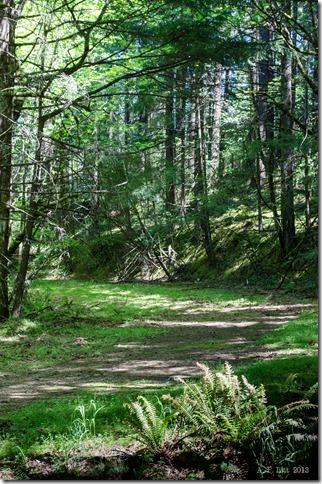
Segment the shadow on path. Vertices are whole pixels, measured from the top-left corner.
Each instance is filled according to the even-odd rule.
[[[99,393],[127,389],[152,388],[172,383],[176,376],[187,377],[201,374],[196,362],[205,362],[209,364],[227,361],[258,359],[270,359],[284,355],[301,354],[301,350],[282,348],[272,350],[259,345],[259,337],[297,317],[303,310],[311,305],[295,305],[240,307],[231,307],[218,310],[209,304],[202,308],[187,310],[182,315],[182,319],[167,321],[145,321],[147,325],[167,326],[171,329],[169,333],[151,338],[150,342],[138,343],[115,344],[113,352],[107,354],[81,358],[80,356],[66,364],[59,364],[26,372],[1,374],[1,391],[0,404],[26,404],[34,400],[83,392]],[[198,319],[202,313],[202,321]]]

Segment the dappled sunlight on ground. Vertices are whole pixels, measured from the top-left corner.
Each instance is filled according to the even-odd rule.
[[[117,340],[111,342],[111,350],[104,353],[83,355],[76,348],[75,353],[67,363],[56,363],[51,366],[36,368],[26,371],[22,370],[18,373],[6,371],[0,374],[2,388],[0,404],[27,404],[32,400],[82,392],[105,392],[123,389],[152,388],[169,384],[177,377],[185,377],[200,375],[200,370],[195,363],[204,362],[211,364],[227,361],[269,359],[292,355],[317,354],[317,347],[306,350],[300,350],[284,345],[277,347],[270,345],[260,346],[257,341],[259,337],[297,317],[303,309],[315,306],[310,304],[243,306],[227,306],[219,308],[216,304],[195,302],[188,307],[187,300],[170,307],[176,317],[159,320],[150,319],[138,323],[132,322],[134,329],[137,325],[165,327],[168,331],[161,331],[141,341],[134,340],[133,336],[124,342]],[[145,299],[152,305],[166,304],[165,298],[146,295]],[[20,335],[12,337],[3,337],[2,341],[7,344],[18,340]],[[95,323],[104,329],[104,320],[96,320]],[[128,322],[118,322],[119,328],[128,326]],[[73,344],[66,335],[67,340],[64,344]],[[86,343],[90,336],[86,338],[78,338]]]
[[[265,322],[251,321],[240,321],[235,323],[231,322],[223,321],[166,321],[161,323],[158,321],[148,321],[147,324],[155,325],[170,326],[180,326],[195,327],[193,326],[202,327],[214,327],[223,328],[238,327],[242,327],[251,326],[259,324],[265,324]],[[270,320],[267,324],[283,324],[283,322],[279,321],[272,323]],[[286,320],[283,321],[286,322]]]

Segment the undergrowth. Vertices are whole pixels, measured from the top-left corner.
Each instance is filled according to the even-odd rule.
[[[235,375],[230,364],[226,363],[224,372],[213,372],[204,364],[199,365],[203,373],[202,381],[195,383],[179,380],[183,387],[183,395],[174,398],[170,395],[164,395],[163,399],[168,403],[165,409],[161,404],[155,405],[142,396],[131,405],[134,425],[139,434],[139,438],[159,474],[161,461],[166,466],[178,467],[181,454],[189,455],[194,472],[202,471],[204,479],[244,480],[249,478],[270,479],[294,477],[295,469],[302,468],[313,475],[316,470],[307,466],[312,449],[317,445],[317,406],[310,402],[310,398],[316,391],[316,385],[307,392],[306,399],[288,404],[282,407],[268,406],[263,385],[257,387],[249,383],[246,377],[242,375],[241,380]],[[192,457],[198,453],[199,464]],[[153,479],[153,471],[146,474]]]

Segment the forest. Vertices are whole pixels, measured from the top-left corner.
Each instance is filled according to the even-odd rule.
[[[115,479],[178,480],[317,479],[318,280],[318,0],[3,0],[0,5],[0,336],[1,360],[0,477],[4,479]]]

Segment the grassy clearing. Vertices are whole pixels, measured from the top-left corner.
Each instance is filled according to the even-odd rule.
[[[213,310],[280,302],[299,303],[299,297],[294,295],[276,296],[268,293],[256,294],[252,292],[170,285],[78,283],[74,281],[39,281],[35,285],[30,301],[20,322],[10,321],[0,331],[1,354],[0,359],[4,371],[27,372],[31,369],[50,367],[77,359],[108,354],[118,345],[141,343],[148,345],[156,338],[165,337],[171,340],[176,331],[169,326],[147,326],[144,321],[151,320],[158,321],[192,320],[189,311],[194,310],[193,321],[202,323],[207,318],[202,311],[208,303],[214,305]],[[0,420],[0,458],[7,461],[17,455],[18,449],[25,455],[35,456],[53,452],[67,453],[72,450],[83,455],[89,455],[117,445],[129,445],[136,437],[127,424],[128,411],[123,405],[135,400],[139,394],[155,398],[165,393],[177,394],[181,389],[173,384],[146,389],[142,380],[142,391],[119,385],[119,391],[106,394],[96,394],[88,391],[76,396],[54,398],[32,403],[13,410],[12,406],[4,407]],[[268,334],[254,339],[253,344],[264,350],[283,350],[283,357],[262,361],[242,361],[233,365],[237,375],[244,374],[250,382],[256,385],[263,383],[267,391],[269,404],[281,404],[302,398],[309,387],[317,381],[318,361],[316,350],[318,338],[316,309],[308,309],[287,324],[278,327]],[[103,407],[95,417],[95,435],[83,432],[76,422],[80,415],[76,407],[82,407],[89,413],[92,400],[98,408]],[[217,334],[211,337],[209,332],[209,342],[187,342],[186,347],[180,347],[180,351],[187,348],[204,350],[228,346],[232,342],[221,340]],[[224,362],[218,362],[213,368],[221,370]],[[234,344],[235,349],[244,347]],[[291,351],[299,351],[295,356]]]
[[[176,317],[183,308],[200,305],[209,302],[217,304],[219,309],[227,305],[244,306],[262,303],[270,299],[271,295],[262,295],[227,289],[216,289],[170,284],[142,284],[138,283],[118,284],[103,284],[88,282],[77,282],[77,284],[72,280],[65,281],[38,281],[34,286],[34,291],[38,292],[39,297],[52,299],[65,305],[77,300],[78,312],[89,313],[93,316],[116,321],[127,321],[153,318],[158,319]]]
[[[207,302],[215,303],[219,309],[227,305],[246,305],[257,304],[265,300],[263,295],[246,297],[242,293],[226,290],[202,289],[170,285],[126,284],[103,284],[68,281],[38,281],[34,285],[32,295],[23,317],[19,322],[11,321],[0,330],[1,346],[0,363],[12,372],[21,368],[26,371],[32,368],[39,368],[64,363],[79,357],[85,358],[90,355],[98,355],[111,352],[115,345],[149,341],[154,338],[169,333],[170,329],[156,326],[147,326],[141,323],[147,320],[168,320],[185,317],[184,312],[192,307],[198,310]]]

